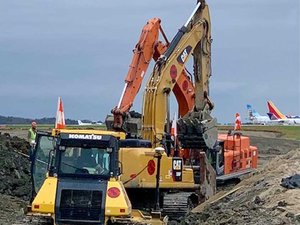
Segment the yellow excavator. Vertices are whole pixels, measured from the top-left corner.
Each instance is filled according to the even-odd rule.
[[[167,218],[162,218],[160,213],[153,213],[145,215],[140,210],[133,210],[123,184],[120,180],[122,169],[119,159],[118,153],[119,149],[119,139],[125,138],[124,133],[90,130],[54,129],[52,133],[46,133],[38,132],[36,140],[36,146],[33,151],[31,168],[32,182],[32,196],[31,205],[28,211],[27,216],[38,218],[45,222],[58,225],[63,224],[98,225],[109,224],[131,224],[144,225],[149,224],[160,225],[167,224]]]
[[[216,172],[206,156],[206,152],[213,149],[218,145],[217,138],[216,120],[210,116],[211,102],[208,97],[208,80],[210,76],[210,52],[211,36],[210,32],[211,26],[208,5],[202,0],[197,4],[187,21],[179,30],[169,44],[162,31],[166,43],[161,51],[156,51],[156,46],[160,43],[157,39],[158,35],[152,35],[161,30],[157,23],[153,23],[153,29],[149,29],[150,23],[148,22],[136,47],[131,65],[125,80],[125,85],[119,103],[112,111],[114,118],[109,118],[106,122],[108,130],[123,131],[127,132],[127,139],[120,141],[120,147],[119,158],[123,166],[123,174],[121,178],[131,202],[135,208],[146,209],[156,205],[157,194],[156,190],[157,170],[160,170],[159,185],[159,207],[163,213],[173,219],[177,219],[182,216],[191,208],[207,199],[216,192]],[[192,149],[193,153],[189,157],[188,162],[181,156],[171,149],[172,142],[171,137],[169,98],[172,90],[179,104],[179,110],[182,117],[188,113],[190,107],[196,105],[195,110],[199,116],[196,119],[199,130],[192,146],[185,144],[185,148]],[[128,115],[134,99],[140,87],[152,54],[156,62],[153,71],[148,80],[144,93],[144,97],[141,130],[142,139],[138,138],[132,138],[132,133],[139,134],[139,132],[133,132],[126,123],[130,119]],[[194,60],[194,77],[187,72],[186,65],[191,55]],[[161,147],[165,150],[161,157],[160,167],[155,159],[155,147]],[[192,83],[191,79],[195,80],[195,89],[199,95],[190,96],[189,88]],[[179,141],[183,143],[189,139],[188,135],[179,133],[179,137],[184,137]]]
[[[165,50],[158,52],[160,56],[155,53],[156,39],[139,38],[149,42],[138,43],[134,52],[135,64],[131,64],[125,81],[125,85],[119,103],[112,111],[114,117],[108,119],[107,126],[108,130],[123,131],[127,132],[127,139],[120,141],[120,147],[119,158],[123,166],[123,174],[121,178],[131,202],[135,208],[146,209],[159,202],[158,206],[162,211],[164,215],[168,215],[172,219],[177,219],[192,208],[206,200],[216,192],[216,181],[230,179],[249,172],[257,163],[257,148],[249,145],[249,138],[237,134],[218,137],[217,120],[210,115],[214,105],[209,97],[209,79],[211,75],[211,25],[208,5],[202,0],[197,2],[197,4],[191,15],[169,44],[168,40]],[[155,63],[153,71],[148,80],[144,93],[141,121],[141,138],[134,138],[130,137],[133,132],[136,136],[140,133],[131,129],[128,133],[126,122],[131,119],[128,114],[145,73],[152,53]],[[177,138],[171,139],[170,96],[173,91],[177,101],[180,117],[177,123],[178,130]],[[156,163],[154,147],[162,147],[166,151],[161,155],[160,164]],[[193,74],[189,73],[186,68],[191,57],[193,61]],[[157,201],[157,175],[156,171],[160,171],[159,182],[159,201]],[[143,48],[143,46],[152,46],[152,48]],[[145,62],[144,54],[148,56]]]

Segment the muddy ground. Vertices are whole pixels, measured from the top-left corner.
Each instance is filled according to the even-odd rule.
[[[288,190],[279,185],[281,178],[291,175],[297,172],[300,173],[300,142],[292,140],[282,139],[278,133],[264,132],[243,132],[251,137],[251,145],[258,146],[260,154],[259,160],[259,171],[254,175],[238,184],[235,188],[241,188],[230,194],[225,197],[225,193],[221,192],[213,199],[215,202],[211,204],[210,202],[195,209],[194,212],[188,215],[182,220],[181,224],[270,224],[300,224],[300,189]],[[16,220],[21,221],[25,207],[30,197],[30,168],[29,159],[16,152],[21,152],[27,154],[28,144],[24,139],[27,133],[27,130],[0,130],[0,173],[1,182],[0,187],[0,205],[0,225],[9,224],[14,224]]]
[[[300,174],[300,141],[282,139],[278,133],[263,133],[243,132],[251,137],[251,144],[259,147],[259,167],[258,171],[237,185],[229,192],[221,192],[202,205],[197,207],[188,215],[182,220],[181,224],[216,224],[220,225],[231,224],[263,225],[270,224],[274,225],[289,224],[300,224],[300,189],[287,189],[279,185],[282,178],[291,176],[297,173]]]

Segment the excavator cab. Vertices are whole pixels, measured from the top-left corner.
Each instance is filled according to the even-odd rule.
[[[32,174],[33,193],[30,211],[28,215],[47,217],[56,224],[103,224],[115,217],[128,217],[131,212],[131,205],[122,184],[118,179],[120,174],[118,155],[118,139],[111,135],[101,134],[97,134],[93,131],[61,130],[53,134],[45,133],[38,133],[36,141],[37,143],[33,153],[31,170]]]

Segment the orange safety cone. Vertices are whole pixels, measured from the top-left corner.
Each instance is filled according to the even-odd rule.
[[[64,116],[63,105],[61,97],[58,97],[57,113],[56,116],[55,128],[60,129],[64,129],[65,127],[65,118]]]
[[[236,115],[235,121],[235,125],[234,130],[239,131],[237,130],[241,130],[241,118],[238,112],[237,114],[236,112],[235,117]]]
[[[171,138],[174,142],[174,148],[176,148],[176,144],[177,132],[177,113],[174,113],[174,117],[172,122],[171,131]]]

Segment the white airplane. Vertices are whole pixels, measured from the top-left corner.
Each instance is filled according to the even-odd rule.
[[[272,122],[268,116],[264,116],[260,115],[255,109],[254,110],[250,104],[247,104],[248,116],[249,121],[250,121],[254,124],[260,124],[264,125],[269,124]]]
[[[78,125],[82,126],[97,125],[103,125],[103,123],[99,122],[94,122],[94,121],[90,123],[85,123],[80,120],[78,120]]]
[[[299,116],[287,116],[281,113],[278,109],[273,103],[272,101],[267,101],[267,105],[268,105],[269,112],[267,113],[271,121],[275,121],[279,123],[292,125],[296,124],[300,124],[300,120]]]

